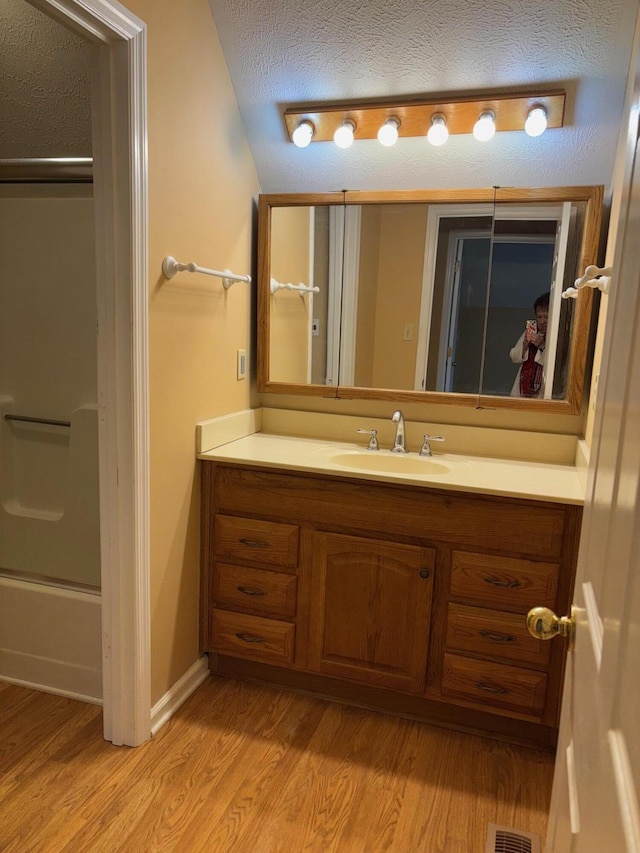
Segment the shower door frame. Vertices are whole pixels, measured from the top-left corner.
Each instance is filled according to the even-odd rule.
[[[92,113],[98,326],[97,336],[102,614],[103,719],[104,738],[118,745],[138,746],[151,735],[150,646],[149,471],[148,383],[148,295],[147,130],[146,25],[119,3],[108,0],[27,0],[30,4],[92,43]]]

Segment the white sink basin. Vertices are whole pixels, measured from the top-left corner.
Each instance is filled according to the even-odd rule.
[[[409,455],[386,453],[382,451],[368,451],[367,450],[336,453],[330,457],[330,462],[337,465],[363,470],[384,472],[388,473],[423,474],[431,475],[449,473],[450,469],[447,465],[435,461],[429,457],[422,457],[416,454],[407,454]]]

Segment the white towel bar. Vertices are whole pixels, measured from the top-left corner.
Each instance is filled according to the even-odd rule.
[[[270,288],[271,294],[275,294],[279,290],[285,289],[297,292],[302,295],[306,293],[319,293],[319,287],[315,286],[308,286],[301,283],[297,285],[290,283],[281,283],[271,277],[270,284]]]
[[[251,283],[251,276],[235,274],[228,270],[219,271],[202,267],[192,262],[185,264],[178,261],[173,256],[168,256],[163,259],[162,266],[163,274],[167,279],[171,279],[180,271],[196,272],[221,278],[224,286],[227,289],[237,282],[242,282]]]
[[[611,280],[612,267],[608,267],[600,268],[594,265],[587,266],[583,275],[575,281],[574,286],[566,289],[562,294],[562,298],[567,299],[571,298],[576,299],[580,288],[587,287],[600,290],[604,293],[608,293]]]

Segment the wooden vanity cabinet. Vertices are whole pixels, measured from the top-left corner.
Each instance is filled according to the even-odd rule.
[[[312,590],[309,639],[310,667],[312,671],[378,686],[415,693],[422,693],[427,665],[435,550],[422,547],[330,533],[319,532],[313,535]]]
[[[523,620],[530,607],[546,604],[560,614],[568,611],[574,578],[581,510],[576,506],[238,466],[226,463],[202,462],[202,649],[209,653],[211,671],[226,675],[264,680],[424,720],[551,748],[555,743],[566,648],[562,640],[544,643],[529,636]]]

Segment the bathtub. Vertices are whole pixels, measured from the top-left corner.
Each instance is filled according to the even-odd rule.
[[[5,395],[0,400],[0,679],[93,702],[101,702],[101,624],[97,409],[95,405],[80,406],[72,412],[67,426],[12,419],[16,416],[14,401]]]

